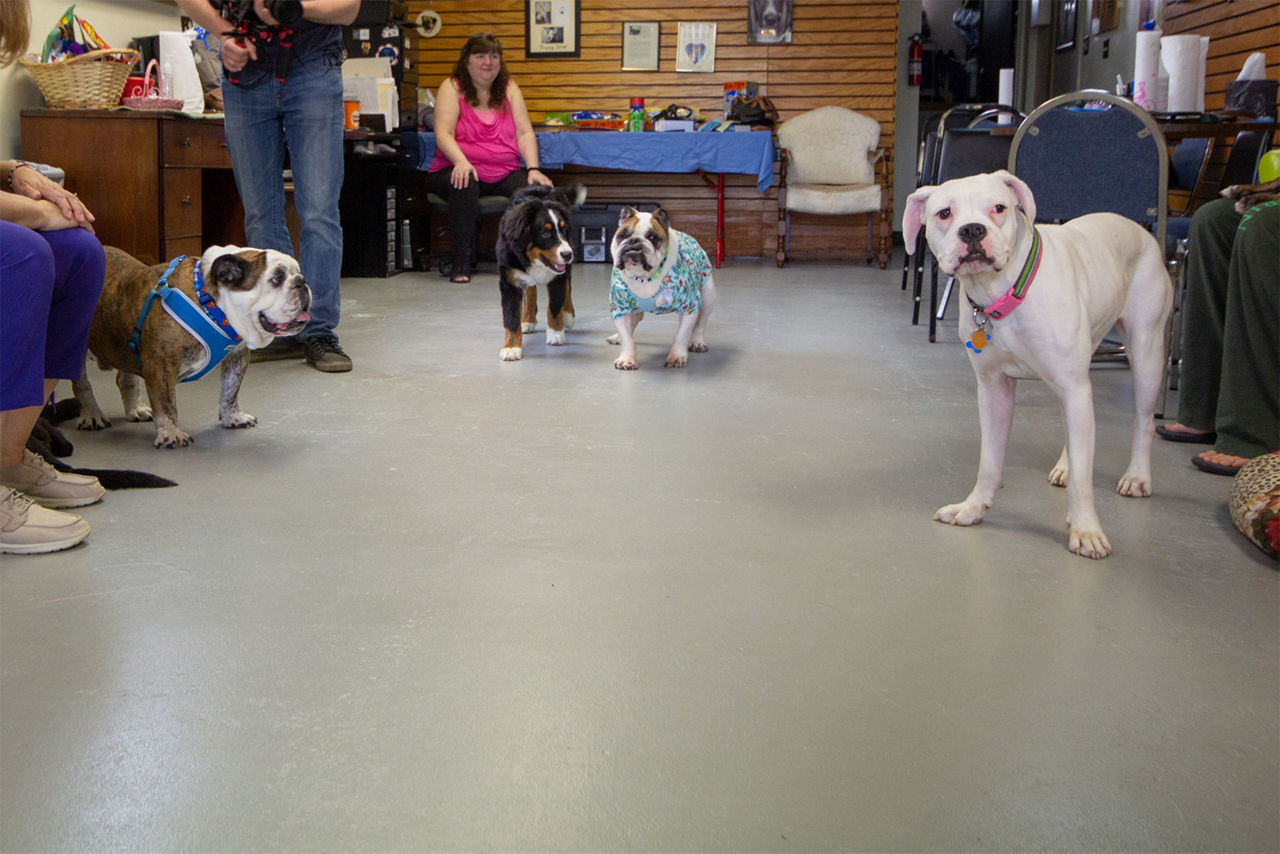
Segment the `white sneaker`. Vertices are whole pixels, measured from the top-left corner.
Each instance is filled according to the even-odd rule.
[[[23,463],[0,470],[0,485],[24,493],[38,504],[51,508],[77,507],[92,504],[102,499],[105,491],[96,477],[60,472],[41,457],[28,449],[24,449]]]
[[[7,487],[0,486],[0,553],[28,554],[43,553],[69,548],[84,540],[91,530],[90,525],[77,515],[44,508],[22,493]]]

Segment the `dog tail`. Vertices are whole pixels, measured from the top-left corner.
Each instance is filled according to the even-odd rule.
[[[587,195],[587,189],[585,185],[581,184],[572,184],[565,187],[561,191],[566,203],[572,209],[578,209],[585,202]]]
[[[96,477],[105,489],[114,490],[136,488],[162,488],[178,486],[176,482],[160,476],[135,470],[93,469],[73,468],[59,461],[51,461],[52,465],[59,470],[70,473]]]

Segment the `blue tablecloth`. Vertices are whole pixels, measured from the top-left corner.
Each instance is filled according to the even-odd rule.
[[[566,164],[640,172],[666,173],[703,171],[711,173],[756,174],[758,191],[763,192],[773,183],[773,164],[776,156],[771,134],[766,132],[715,132],[635,133],[600,131],[537,131],[540,165],[545,169],[560,169]],[[434,135],[428,132],[417,133],[417,163],[419,169],[426,169],[435,153]]]

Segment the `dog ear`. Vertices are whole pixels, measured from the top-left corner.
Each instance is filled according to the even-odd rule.
[[[1019,178],[1006,170],[999,170],[993,174],[1004,182],[1014,194],[1018,204],[1024,211],[1030,221],[1034,223],[1036,219],[1036,207],[1032,193],[1028,185]]]
[[[211,266],[211,278],[221,286],[234,289],[240,287],[248,276],[247,264],[236,254],[226,254],[217,258]]]
[[[927,186],[919,189],[909,195],[906,201],[902,224],[906,254],[913,254],[916,247],[918,234],[923,226],[924,208],[935,187]]]
[[[624,223],[628,220],[635,217],[637,213],[635,209],[629,206],[622,206],[619,217],[618,226]]]
[[[669,217],[664,208],[658,207],[653,213],[654,218],[662,227],[665,231],[670,231],[670,222]]]

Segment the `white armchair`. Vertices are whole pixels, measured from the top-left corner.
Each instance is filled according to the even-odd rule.
[[[867,261],[877,258],[881,269],[886,269],[890,250],[892,207],[888,170],[891,154],[878,148],[881,126],[873,119],[841,106],[825,106],[801,114],[782,123],[777,130],[780,164],[780,185],[778,193],[778,235],[777,266],[782,267],[789,258],[791,212],[825,215],[867,214]],[[873,240],[873,225],[878,224],[878,239]]]

